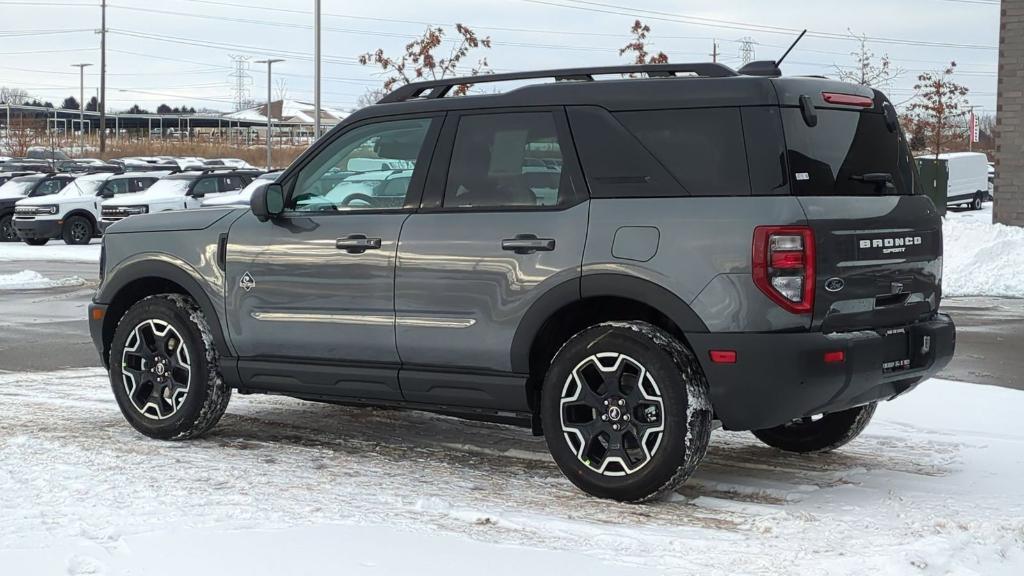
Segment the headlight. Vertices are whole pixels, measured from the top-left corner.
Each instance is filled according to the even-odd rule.
[[[102,215],[116,217],[125,217],[133,215],[144,214],[148,214],[148,206],[142,205],[144,206],[118,206],[104,207],[102,210]]]
[[[59,212],[59,207],[55,205],[42,205],[38,206],[15,206],[15,213],[21,215],[43,215],[47,214],[54,215]]]
[[[148,214],[148,206],[129,206],[123,208],[123,212],[128,215]]]

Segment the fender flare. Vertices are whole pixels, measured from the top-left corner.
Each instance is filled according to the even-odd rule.
[[[530,354],[534,341],[549,318],[566,306],[583,299],[606,296],[628,298],[651,306],[673,321],[685,333],[706,333],[709,329],[688,304],[676,295],[658,284],[636,276],[612,273],[597,273],[575,278],[558,285],[547,291],[530,307],[517,328],[511,347],[511,368],[513,372],[525,374],[530,372]]]
[[[127,264],[119,265],[101,285],[93,301],[100,304],[112,304],[124,288],[136,280],[152,278],[167,280],[175,283],[187,291],[188,295],[194,299],[206,317],[218,350],[222,351],[222,356],[233,356],[233,349],[228,345],[217,309],[197,278],[199,274],[186,263],[164,254],[159,255],[160,259],[153,259],[154,254],[140,255],[147,259],[136,260]],[[108,316],[107,321],[113,324],[120,320]],[[114,326],[105,326],[104,333],[109,328]]]

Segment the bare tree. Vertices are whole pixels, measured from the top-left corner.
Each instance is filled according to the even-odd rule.
[[[31,114],[16,113],[11,115],[11,122],[7,129],[6,137],[3,142],[5,143],[5,153],[10,156],[17,157],[25,157],[30,147],[37,144],[45,136],[46,121]]]
[[[468,26],[456,23],[456,30],[460,37],[452,43],[452,48],[447,57],[438,58],[434,55],[445,41],[445,30],[440,27],[428,27],[421,37],[408,43],[404,48],[405,52],[397,58],[386,55],[382,49],[360,55],[358,59],[362,65],[378,65],[387,76],[384,81],[382,88],[385,93],[390,91],[396,86],[424,79],[442,79],[456,75],[459,64],[475,50],[482,48],[490,49],[491,45],[490,37],[479,38]],[[471,76],[490,72],[488,61],[484,56],[478,60],[476,64],[470,71]],[[455,88],[454,95],[464,95],[469,91],[470,85],[462,85]]]
[[[966,136],[966,113],[968,88],[953,81],[952,77],[955,71],[956,63],[952,61],[949,66],[939,71],[922,73],[918,77],[918,81],[914,88],[918,98],[910,107],[922,132],[927,135],[927,142],[937,157],[949,143],[958,140],[962,141]]]
[[[859,36],[850,32],[851,36],[859,42],[859,48],[851,53],[855,61],[855,65],[851,68],[834,65],[838,76],[841,81],[853,83],[885,90],[889,89],[893,81],[903,74],[903,69],[893,66],[888,54],[883,54],[876,63],[876,55],[867,45],[866,36],[862,35]]]
[[[357,108],[361,108],[375,104],[387,93],[381,88],[373,88],[368,90],[358,98],[356,104]]]
[[[632,37],[631,41],[625,46],[619,50],[620,56],[630,53],[630,58],[634,64],[657,64],[668,63],[669,58],[663,51],[651,56],[647,50],[648,35],[652,32],[650,26],[643,24],[638,18],[634,23],[630,30]]]
[[[14,87],[0,86],[0,103],[9,104],[21,104],[30,99],[30,97],[27,91],[23,89]]]

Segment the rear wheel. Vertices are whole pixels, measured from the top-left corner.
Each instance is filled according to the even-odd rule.
[[[45,238],[36,238],[32,239],[23,239],[23,242],[29,245],[34,246],[40,246],[44,245],[48,243],[49,239]]]
[[[207,432],[219,421],[229,403],[231,391],[219,371],[219,355],[206,320],[200,308],[189,298],[176,294],[165,294],[145,298],[131,307],[118,323],[110,349],[110,376],[113,393],[125,418],[136,430],[152,438],[177,440],[197,437]]]
[[[12,242],[18,240],[13,224],[13,215],[9,214],[0,216],[0,241],[5,242]]]
[[[974,198],[970,206],[971,210],[981,210],[983,207],[983,197],[979,194],[974,197]]]
[[[668,332],[644,322],[610,322],[593,326],[572,337],[557,353],[547,373],[542,392],[542,422],[547,443],[557,465],[574,485],[594,496],[632,502],[653,499],[673,490],[689,477],[705,455],[710,436],[712,414],[707,383],[694,356]]]
[[[789,452],[806,453],[826,452],[839,448],[856,438],[866,428],[874,413],[878,403],[871,403],[866,405],[839,412],[801,418],[774,428],[753,431],[754,435],[767,445]]]
[[[73,216],[65,220],[62,231],[62,237],[65,243],[71,245],[77,245],[88,244],[91,240],[93,236],[93,228],[91,222],[83,216]]]

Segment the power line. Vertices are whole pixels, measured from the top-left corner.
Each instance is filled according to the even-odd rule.
[[[766,25],[761,25],[691,16],[659,11],[626,7],[583,0],[564,0],[574,4],[567,4],[546,0],[519,0],[528,3],[592,12],[635,17],[639,14],[647,19],[709,27],[745,30],[774,34],[793,35],[800,33],[798,29]],[[923,41],[881,37],[865,37],[876,43],[934,47],[987,50],[998,50],[996,46]],[[830,39],[854,40],[847,35],[838,33],[818,31],[808,31],[806,36]]]

